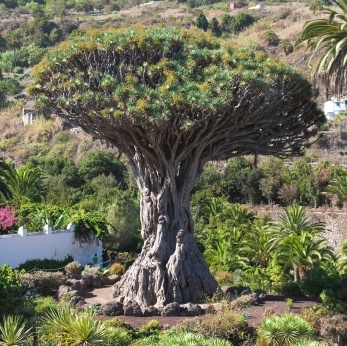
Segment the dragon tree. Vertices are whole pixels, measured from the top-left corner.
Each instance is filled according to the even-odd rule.
[[[316,93],[301,75],[279,61],[273,61],[264,53],[228,45],[202,32],[160,27],[149,27],[87,32],[82,36],[76,36],[54,48],[34,69],[35,82],[30,86],[30,93],[37,96],[37,107],[67,119],[95,137],[105,140],[117,148],[128,160],[141,194],[141,233],[144,240],[143,248],[137,259],[114,288],[114,296],[121,301],[136,301],[143,306],[162,305],[172,302],[199,302],[203,294],[212,295],[218,286],[196,245],[194,237],[194,224],[190,209],[190,199],[193,188],[205,164],[212,160],[224,160],[241,155],[269,155],[284,156],[301,154],[324,119],[315,102]]]

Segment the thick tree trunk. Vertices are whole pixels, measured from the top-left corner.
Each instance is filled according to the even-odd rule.
[[[136,301],[142,306],[162,306],[171,302],[185,303],[190,302],[200,302],[205,295],[214,295],[218,285],[209,270],[202,255],[198,249],[194,237],[194,224],[190,212],[189,206],[191,189],[195,182],[184,183],[176,186],[177,178],[170,167],[166,167],[164,172],[159,172],[137,163],[134,172],[141,191],[141,220],[142,228],[141,232],[144,239],[144,244],[141,252],[136,260],[123,277],[114,287],[114,297],[123,302],[128,301]],[[189,172],[185,172],[185,178],[189,180]],[[197,168],[194,168],[194,175],[197,175]]]

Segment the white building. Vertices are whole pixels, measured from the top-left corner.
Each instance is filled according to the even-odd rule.
[[[82,243],[75,239],[74,234],[74,227],[71,223],[66,230],[61,230],[53,231],[51,226],[46,225],[42,232],[32,232],[28,233],[24,227],[19,228],[18,234],[0,235],[0,266],[7,263],[13,268],[17,268],[20,264],[32,259],[47,259],[64,260],[67,256],[71,255],[73,259],[83,265],[92,264],[94,255],[97,254],[100,264],[102,257],[102,242],[96,237],[92,243]]]
[[[249,7],[249,9],[256,10],[261,10],[265,9],[265,4],[258,4],[252,7]]]
[[[324,103],[324,113],[326,116],[328,120],[329,120],[333,119],[336,115],[342,112],[346,112],[346,100],[344,99],[338,100],[334,98],[331,99],[331,100]]]

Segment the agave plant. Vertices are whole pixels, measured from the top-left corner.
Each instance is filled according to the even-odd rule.
[[[56,309],[51,309],[42,320],[42,326],[40,329],[40,338],[46,343],[62,346],[82,346],[107,345],[107,327],[100,321],[96,319],[90,314],[87,312],[79,312],[74,310],[68,306],[61,306]]]
[[[273,316],[264,320],[258,329],[258,339],[262,345],[267,346],[288,346],[292,345],[300,340],[308,339],[313,337],[314,332],[312,326],[306,321],[302,318],[298,316],[291,314],[285,314],[281,316]]]
[[[0,325],[0,346],[11,346],[28,345],[28,342],[31,336],[31,328],[27,329],[26,326],[26,320],[19,316],[8,315],[3,318],[3,322]]]
[[[72,308],[60,306],[57,308],[52,308],[48,310],[44,317],[42,317],[39,330],[38,329],[40,339],[49,344],[62,345],[67,345],[69,325],[73,312]]]

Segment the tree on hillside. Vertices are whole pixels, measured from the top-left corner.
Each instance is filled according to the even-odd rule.
[[[344,207],[346,206],[347,198],[347,176],[343,175],[339,176],[338,175],[331,179],[327,187],[327,191],[337,195]]]
[[[225,159],[250,154],[286,156],[301,153],[324,119],[314,100],[316,96],[309,83],[288,67],[279,62],[272,61],[263,53],[224,45],[217,39],[195,31],[187,31],[175,28],[149,27],[123,29],[112,31],[94,31],[73,38],[52,50],[36,67],[30,92],[37,97],[37,107],[68,119],[96,137],[102,138],[118,148],[128,159],[141,194],[141,232],[144,242],[141,254],[115,287],[115,294],[121,301],[134,300],[143,305],[165,304],[171,302],[198,302],[204,294],[212,295],[218,286],[196,245],[194,237],[194,224],[190,210],[190,195],[197,179],[207,161]]]
[[[327,88],[334,84],[334,94],[341,94],[346,85],[347,69],[346,59],[347,47],[347,0],[332,0],[333,3],[338,6],[338,10],[331,8],[323,8],[322,13],[327,14],[329,18],[323,19],[314,19],[306,22],[303,27],[301,35],[296,43],[298,44],[306,41],[308,49],[311,51],[308,63],[311,67],[311,74],[324,82]]]
[[[209,25],[208,21],[206,17],[203,13],[200,13],[198,17],[197,18],[196,22],[196,26],[200,29],[207,31]]]

